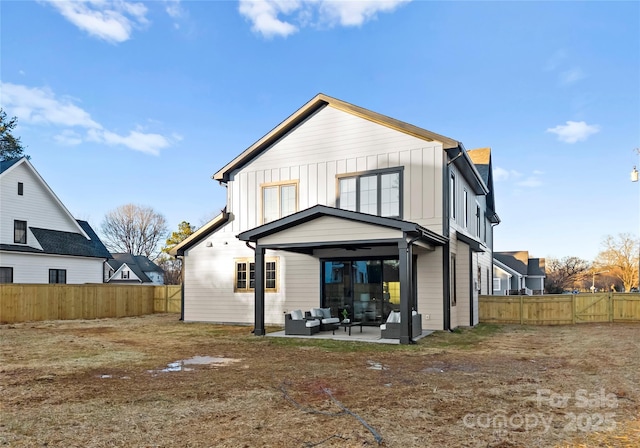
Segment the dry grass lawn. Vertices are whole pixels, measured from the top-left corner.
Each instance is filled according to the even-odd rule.
[[[346,447],[378,446],[375,435],[382,437],[381,446],[395,447],[430,446],[457,447],[640,447],[640,324],[600,324],[556,327],[482,326],[472,330],[434,334],[411,346],[400,346],[251,336],[249,328],[179,322],[176,315],[155,315],[136,318],[41,322],[0,326],[0,445],[16,447]],[[172,362],[192,359],[206,363],[185,365],[179,371],[162,371]]]

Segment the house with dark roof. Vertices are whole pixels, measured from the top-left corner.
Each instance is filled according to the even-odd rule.
[[[145,284],[149,284],[160,285],[164,284],[164,271],[157,265],[148,259],[148,257],[141,255],[134,255],[127,253],[111,253],[112,257],[105,262],[105,275],[104,279],[105,283]]]
[[[494,252],[493,295],[538,295],[544,293],[544,281],[546,277],[544,258],[530,258],[528,251],[514,251],[510,252]]]
[[[492,196],[492,175],[488,171],[482,176],[462,142],[320,93],[212,175],[227,191],[227,203],[221,214],[174,248],[171,253],[183,259],[183,320],[253,324],[255,335],[265,335],[265,324],[283,325],[285,312],[329,307],[332,317],[346,314],[353,320],[372,327],[385,322],[391,311],[400,311],[400,343],[411,343],[413,311],[420,315],[422,329],[444,330],[478,324],[478,294],[490,292],[494,225],[499,222]]]
[[[24,157],[0,162],[0,283],[103,283],[103,263],[112,256],[86,221],[75,219],[36,170],[28,159]]]

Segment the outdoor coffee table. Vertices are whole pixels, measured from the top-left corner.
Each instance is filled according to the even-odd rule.
[[[348,333],[350,337],[351,335],[351,328],[354,326],[360,326],[360,333],[362,333],[362,322],[350,322],[346,323],[344,322],[340,322],[338,326],[344,328],[345,333],[346,332],[348,327]],[[333,333],[335,336],[335,331]]]

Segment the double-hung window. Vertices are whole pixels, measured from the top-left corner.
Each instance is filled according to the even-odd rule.
[[[14,243],[27,244],[27,221],[14,220]]]
[[[338,180],[338,206],[342,209],[386,217],[401,218],[402,214],[402,169],[396,168],[389,170],[383,170],[357,174],[339,175]]]
[[[266,184],[262,185],[262,220],[263,224],[273,221],[294,213],[297,211],[298,201],[297,195],[298,185],[297,181],[289,181],[285,182]]]
[[[235,271],[234,292],[253,292],[255,288],[255,262],[251,259],[235,259]],[[265,262],[265,292],[277,292],[278,288],[277,273],[278,258],[268,257]]]
[[[66,270],[64,269],[49,269],[49,283],[52,284],[65,284],[66,282]]]

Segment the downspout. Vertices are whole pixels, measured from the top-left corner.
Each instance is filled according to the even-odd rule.
[[[177,256],[175,257],[181,259],[181,278],[182,282],[181,293],[181,304],[180,321],[184,321],[185,299],[185,259],[184,255],[182,256]]]
[[[470,327],[473,327],[473,307],[475,288],[474,280],[473,257],[473,252],[469,244],[469,267],[470,275],[469,279],[470,287]],[[476,273],[477,271],[477,265],[476,267]]]

